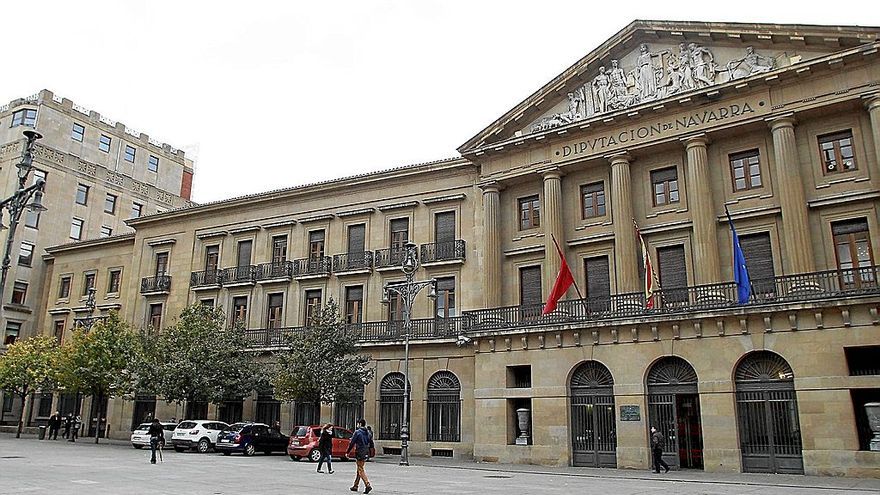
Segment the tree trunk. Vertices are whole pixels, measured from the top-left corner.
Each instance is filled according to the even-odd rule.
[[[25,416],[26,402],[26,398],[27,394],[26,392],[23,394],[15,394],[22,398],[21,405],[21,411],[17,427],[16,438],[20,438],[23,427],[23,423]]]
[[[93,408],[97,414],[96,415],[95,442],[95,444],[98,444],[101,430],[101,412],[103,401],[103,394],[99,393],[97,396],[97,404],[93,404]]]

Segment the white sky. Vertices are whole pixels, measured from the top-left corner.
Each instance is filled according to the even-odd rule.
[[[655,1],[602,2],[547,0],[465,1],[393,0],[266,2],[255,0],[234,2],[43,0],[1,3],[6,64],[0,83],[0,103],[25,96],[44,88],[188,152],[197,158],[193,200],[203,202],[454,156],[457,147],[634,19],[758,22],[879,26],[880,10],[876,1],[797,2],[776,0],[695,2]]]

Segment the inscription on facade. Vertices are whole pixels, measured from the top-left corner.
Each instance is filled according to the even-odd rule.
[[[640,409],[639,405],[620,405],[620,421],[640,421]]]

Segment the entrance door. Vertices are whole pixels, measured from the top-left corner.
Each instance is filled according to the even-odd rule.
[[[650,425],[662,433],[665,439],[663,450],[663,459],[674,469],[686,468],[703,469],[702,444],[702,435],[696,374],[691,365],[681,358],[672,356],[661,359],[655,363],[649,372],[647,381],[648,397],[648,413]]]
[[[155,417],[156,401],[155,396],[143,396],[137,395],[134,404],[134,411],[132,415],[132,429],[145,422],[150,422]]]
[[[759,351],[749,355],[738,365],[735,376],[737,412],[743,471],[750,472],[800,474],[804,472],[796,395],[793,385],[793,373],[789,365],[780,355],[767,351]]]
[[[571,422],[570,427],[572,446],[572,464],[576,466],[597,467],[616,467],[616,435],[615,408],[612,376],[606,367],[597,361],[587,361],[578,366],[571,378],[570,391]]]

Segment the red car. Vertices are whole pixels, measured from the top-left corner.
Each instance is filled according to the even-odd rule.
[[[318,450],[318,443],[320,436],[320,431],[323,425],[316,425],[312,426],[300,426],[294,427],[291,433],[287,449],[287,453],[292,460],[298,460],[304,457],[313,462],[317,462],[320,458],[320,453]],[[332,441],[332,447],[331,456],[343,460],[347,460],[346,453],[352,435],[351,431],[343,427],[334,425],[333,428],[334,437]]]

